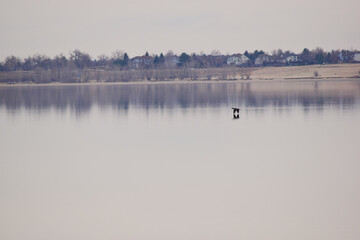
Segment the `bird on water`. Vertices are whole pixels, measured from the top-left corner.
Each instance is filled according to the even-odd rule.
[[[239,118],[239,110],[241,109],[237,108],[234,108],[233,106],[232,110],[233,108],[233,118],[235,119]]]

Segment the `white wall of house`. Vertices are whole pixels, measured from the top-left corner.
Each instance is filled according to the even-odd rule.
[[[259,57],[255,59],[255,65],[262,65],[263,63],[262,59]]]
[[[355,53],[353,59],[355,61],[359,61],[360,63],[360,53]]]
[[[249,60],[249,58],[244,55],[240,55],[242,56],[232,56],[227,59],[227,64],[230,65],[234,64],[235,65],[241,65],[247,63]]]
[[[240,59],[241,57],[241,64],[247,63],[250,59],[244,55],[241,55]]]
[[[286,58],[287,62],[297,62],[298,60],[298,56],[294,55],[290,56]]]

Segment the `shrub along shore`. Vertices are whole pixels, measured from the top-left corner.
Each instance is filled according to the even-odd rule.
[[[298,79],[339,79],[360,78],[360,64],[334,64],[330,65],[293,66],[283,67],[240,68],[234,67],[213,68],[205,69],[183,68],[169,69],[165,69],[117,70],[101,70],[88,68],[80,69],[71,69],[67,68],[63,69],[47,70],[0,72],[0,82],[2,85],[23,83],[21,84],[48,83],[88,83],[92,82],[105,83],[117,82],[132,83],[141,82],[186,81],[210,81],[233,80],[265,80]]]
[[[108,70],[86,69],[67,69],[51,70],[29,71],[24,71],[4,72],[0,73],[0,83],[49,83],[56,82],[63,83],[84,83],[92,81],[99,82],[128,82],[151,81],[161,81],[184,80],[225,80],[250,79],[253,69],[243,68],[227,68],[205,69],[198,69],[181,68],[177,69],[154,69],[132,70]]]

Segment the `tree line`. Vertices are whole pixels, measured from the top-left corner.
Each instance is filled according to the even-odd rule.
[[[51,58],[45,55],[38,54],[22,59],[15,56],[7,56],[4,61],[0,62],[0,71],[19,71],[47,70],[63,68],[75,68],[79,69],[90,68],[96,68],[110,70],[126,70],[135,68],[135,65],[131,65],[132,61],[127,53],[119,50],[114,52],[109,56],[102,54],[96,58],[92,58],[88,53],[78,50],[70,51],[68,58],[63,53]],[[165,68],[178,67],[201,68],[210,68],[225,67],[227,64],[226,60],[231,54],[222,54],[218,51],[214,50],[213,52],[207,55],[203,53],[198,54],[194,53],[190,54],[182,53],[178,56],[171,51],[165,54],[162,53],[149,55],[148,51],[142,57],[146,57],[150,60],[145,65],[143,62],[139,68]],[[335,64],[341,62],[349,62],[352,60],[346,58],[346,56],[357,51],[355,50],[333,50],[328,52],[323,50],[322,48],[318,48],[311,50],[304,48],[303,52],[296,54],[290,51],[284,51],[280,49],[272,51],[268,56],[273,59],[275,65],[277,60],[285,56],[295,55],[299,57],[299,64],[303,65],[318,64]],[[250,59],[246,66],[253,66],[256,58],[266,53],[260,49],[253,52],[245,51],[243,54]],[[342,53],[345,57],[342,61],[338,56]],[[168,61],[176,61],[175,63],[169,64]]]
[[[261,50],[256,50],[252,52],[246,51],[242,54],[235,54],[238,55],[245,55],[248,61],[244,64],[233,66],[227,60],[231,57],[236,55],[223,54],[216,50],[213,51],[209,54],[202,53],[198,54],[194,53],[190,54],[183,52],[179,56],[170,51],[165,54],[162,53],[150,55],[147,51],[144,55],[131,58],[126,52],[118,50],[114,52],[109,56],[102,54],[96,58],[92,58],[88,53],[78,50],[71,51],[68,56],[60,54],[52,58],[45,55],[37,54],[23,59],[13,56],[6,57],[4,61],[0,63],[0,82],[80,82],[92,80],[101,81],[129,81],[152,80],[191,79],[195,80],[200,79],[249,79],[251,74],[251,67],[260,65],[255,61],[262,56],[266,56],[268,61],[261,62],[261,66],[305,65],[316,64],[334,64],[342,62],[351,62],[352,60],[349,56],[358,51],[342,50],[334,50],[327,52],[320,48],[311,50],[304,48],[302,52],[297,54],[291,51],[275,50],[268,54]],[[296,61],[283,61],[290,56],[296,56]]]

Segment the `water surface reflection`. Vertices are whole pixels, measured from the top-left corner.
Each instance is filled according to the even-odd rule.
[[[79,86],[4,87],[0,88],[0,106],[10,110],[15,110],[21,108],[32,110],[44,110],[52,108],[62,110],[69,108],[79,114],[87,112],[94,106],[105,108],[109,107],[120,110],[127,110],[131,107],[148,109],[161,108],[194,108],[236,106],[261,108],[270,106],[275,107],[301,107],[305,109],[313,107],[320,109],[334,105],[343,109],[351,108],[358,103],[360,92],[360,81],[343,81],[339,82],[329,81],[324,82],[316,81],[314,82],[281,82],[241,83],[207,83],[173,84],[125,85]]]

